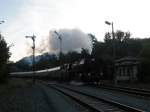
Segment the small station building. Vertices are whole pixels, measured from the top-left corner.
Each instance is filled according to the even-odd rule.
[[[133,82],[137,80],[137,77],[139,65],[139,60],[137,58],[133,57],[126,57],[116,60],[115,61],[115,72],[114,77],[115,75],[114,79],[115,77],[115,82],[124,81],[129,81]]]

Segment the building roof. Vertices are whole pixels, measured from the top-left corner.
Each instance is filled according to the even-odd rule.
[[[139,64],[139,59],[135,57],[125,57],[115,60],[115,64],[116,66],[123,65],[128,65]]]

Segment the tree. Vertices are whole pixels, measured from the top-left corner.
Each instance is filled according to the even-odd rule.
[[[45,53],[40,56],[41,57],[39,61],[35,63],[37,64],[35,65],[36,67],[35,66],[36,70],[40,70],[44,69],[51,68],[58,66],[60,64],[58,59],[56,55],[55,54],[51,54]]]
[[[69,52],[66,54],[65,54],[63,59],[64,63],[74,63],[76,61],[80,60],[81,56],[79,55],[81,54],[75,51],[71,51]]]
[[[125,40],[126,40],[130,39],[131,35],[131,33],[129,32],[125,32],[124,36],[125,34],[124,39]]]
[[[145,84],[145,82],[149,82],[150,80],[150,38],[146,39],[141,39],[142,47],[142,48],[139,54],[140,62],[140,71],[139,78],[141,82],[142,80]]]
[[[129,51],[132,51],[130,49],[132,45],[131,43],[130,45],[128,44],[132,42],[132,39],[130,39],[131,33],[129,32],[124,32],[120,30],[116,30],[118,31],[114,32],[115,36],[114,40],[111,36],[111,33],[107,32],[106,31],[104,38],[105,52],[107,55],[108,53],[110,57],[113,53],[113,50],[116,50],[114,51],[115,53],[115,58],[117,59],[122,57],[127,56],[129,55]],[[130,55],[131,53],[134,54],[134,51],[133,53],[131,52]],[[137,45],[136,47],[138,48]]]
[[[108,32],[106,32],[104,37],[104,41],[107,42],[111,41],[111,34]]]
[[[8,45],[7,47],[7,44],[3,36],[0,34],[0,82],[3,82],[6,78],[8,74],[7,67],[7,63],[10,56],[9,47]]]
[[[124,39],[125,33],[123,31],[119,30],[118,31],[117,30],[115,34],[116,36],[116,40],[121,41]]]

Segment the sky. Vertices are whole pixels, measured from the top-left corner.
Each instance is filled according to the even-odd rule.
[[[50,30],[71,29],[79,29],[86,34],[91,33],[96,36],[97,40],[103,41],[104,36],[105,32],[111,31],[111,27],[105,24],[106,20],[114,23],[114,30],[130,31],[133,37],[139,37],[141,38],[150,37],[150,17],[149,13],[150,9],[149,5],[150,1],[148,0],[0,0],[0,20],[5,20],[6,23],[0,24],[0,31],[6,40],[9,45],[13,44],[14,46],[11,47],[10,51],[12,54],[10,60],[16,61],[28,55],[26,50],[33,45],[31,39],[24,38],[25,36],[36,35],[36,46],[40,45],[41,40],[48,37]]]

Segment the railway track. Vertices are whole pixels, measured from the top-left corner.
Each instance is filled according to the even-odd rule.
[[[143,112],[145,111],[135,108],[131,107],[127,105],[121,104],[117,102],[112,101],[101,98],[99,98],[95,96],[82,92],[79,91],[69,87],[57,85],[48,85],[50,86],[62,93],[70,97],[78,102],[82,105],[88,108],[93,112]]]
[[[146,97],[150,97],[150,90],[141,89],[133,88],[126,87],[114,86],[99,86],[102,88],[106,89],[113,90],[117,91],[131,94],[136,95],[138,95]],[[98,87],[98,86],[97,85],[97,87]]]

